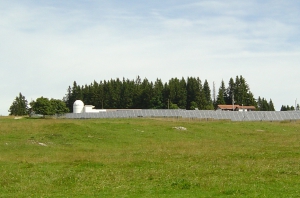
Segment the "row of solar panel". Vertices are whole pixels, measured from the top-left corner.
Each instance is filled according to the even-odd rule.
[[[124,118],[147,117],[174,117],[187,118],[210,119],[226,119],[234,121],[271,121],[294,120],[300,120],[300,111],[254,111],[248,112],[226,111],[221,111],[199,110],[158,110],[151,109],[147,110],[131,110],[111,111],[95,113],[72,113],[66,114],[66,118],[74,119],[87,118]]]

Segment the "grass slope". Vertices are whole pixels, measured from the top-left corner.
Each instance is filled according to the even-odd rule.
[[[300,123],[270,122],[200,122],[179,120],[135,119],[62,120],[42,119],[25,119],[15,120],[11,118],[0,118],[0,197],[281,197],[299,197],[300,185],[299,181],[300,171]],[[172,127],[183,126],[188,130],[177,130]]]

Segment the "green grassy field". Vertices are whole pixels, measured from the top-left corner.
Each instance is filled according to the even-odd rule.
[[[0,117],[0,197],[281,197],[300,197],[300,122],[257,122],[201,121],[152,119],[103,119],[77,120],[55,119],[17,119]],[[188,130],[179,130],[175,127],[183,126]]]

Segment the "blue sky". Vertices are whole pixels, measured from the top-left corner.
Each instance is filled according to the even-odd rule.
[[[299,75],[300,51],[300,13],[300,3],[295,0],[285,1],[281,0],[265,1],[240,1],[236,0],[184,1],[120,1],[116,0],[108,1],[87,0],[83,1],[62,1],[13,0],[9,1],[0,1],[0,77],[1,81],[0,90],[1,96],[0,115],[7,115],[9,107],[20,91],[30,101],[42,96],[50,98],[62,99],[68,88],[74,81],[82,85],[96,81],[122,78],[135,79],[138,75],[153,81],[158,77],[165,82],[174,77],[200,77],[204,82],[206,78],[212,87],[213,81],[218,89],[223,78],[227,87],[229,79],[241,75],[246,79],[255,97],[261,96],[272,100],[277,110],[283,105],[294,105],[296,97],[300,99]]]

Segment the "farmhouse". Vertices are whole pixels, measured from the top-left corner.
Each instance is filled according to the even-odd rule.
[[[237,105],[218,105],[218,106],[217,110],[228,111],[254,111],[256,110],[255,106],[245,106],[241,105],[243,106]]]

